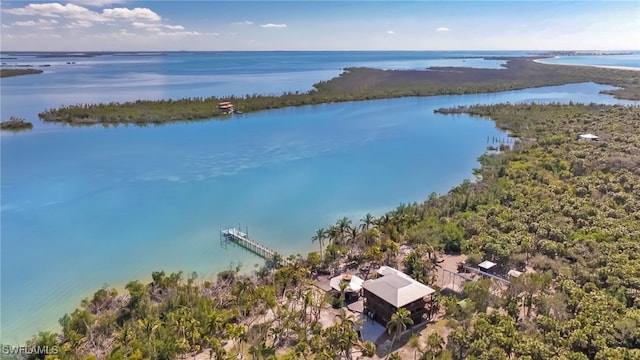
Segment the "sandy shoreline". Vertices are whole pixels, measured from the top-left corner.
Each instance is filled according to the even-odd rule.
[[[534,61],[534,62],[547,65],[552,65],[573,66],[593,67],[600,68],[605,68],[610,69],[623,70],[640,71],[640,68],[631,67],[619,66],[594,65],[580,64],[562,63],[551,63],[542,61],[545,59],[537,59],[532,61]]]

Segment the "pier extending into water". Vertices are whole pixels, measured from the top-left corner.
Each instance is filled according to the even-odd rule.
[[[242,247],[267,260],[278,262],[285,265],[290,265],[294,262],[283,257],[275,251],[250,239],[247,233],[235,228],[229,228],[220,230],[220,235],[221,241],[230,241]]]

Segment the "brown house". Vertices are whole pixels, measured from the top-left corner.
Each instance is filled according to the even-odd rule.
[[[425,315],[430,318],[436,306],[435,294],[435,290],[413,279],[407,275],[395,269],[387,267],[383,267],[377,273],[384,276],[371,280],[368,280],[363,283],[363,289],[365,313],[385,326],[390,320],[392,315],[400,308],[404,308],[410,311],[412,320],[416,324],[422,322]]]
[[[230,114],[234,112],[234,107],[232,103],[230,102],[221,102],[218,104],[218,108],[221,113],[226,114]]]

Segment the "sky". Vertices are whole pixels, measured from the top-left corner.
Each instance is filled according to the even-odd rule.
[[[74,0],[67,2],[1,0],[0,5],[0,51],[175,51],[274,50],[640,50],[640,1],[426,1],[241,1],[184,1]]]

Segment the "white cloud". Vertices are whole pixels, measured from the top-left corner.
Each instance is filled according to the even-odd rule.
[[[165,25],[165,28],[172,30],[185,30],[185,28],[183,26],[179,25]]]
[[[236,22],[231,23],[234,25],[251,25],[255,24],[251,21],[247,20],[246,21]]]
[[[31,21],[17,21],[11,24],[14,26],[19,26],[26,27],[35,26],[38,24],[34,21],[30,20]]]
[[[84,7],[72,4],[61,5],[60,3],[39,3],[37,4],[30,4],[22,8],[6,9],[5,12],[12,15],[29,16],[58,17],[65,17],[65,18],[99,22],[105,22],[119,19],[133,21],[160,21],[161,17],[158,14],[147,8],[136,8],[132,9],[124,8],[113,8],[103,9],[101,13],[90,10]]]
[[[162,25],[160,24],[152,24],[135,21],[130,24],[135,28],[142,29],[158,28]]]
[[[99,7],[103,7],[108,6],[114,4],[118,4],[126,2],[123,0],[72,0],[73,2],[74,3],[88,6]]]
[[[449,28],[445,27],[438,27],[436,30],[436,31],[441,32],[449,32],[450,30]]]
[[[202,34],[196,31],[181,31],[177,32],[158,32],[158,35],[162,36],[173,37],[193,36],[198,36],[202,35]]]
[[[22,8],[6,9],[5,12],[13,15],[30,16],[57,17],[66,17],[72,19],[80,19],[90,21],[105,21],[106,19],[100,14],[83,7],[71,4],[62,5],[58,3],[42,3],[40,4],[30,4]]]
[[[286,28],[287,26],[286,24],[282,24],[266,23],[268,24],[264,24],[260,25],[261,27],[266,28]]]
[[[40,19],[37,21],[30,20],[28,21],[18,21],[14,22],[11,24],[12,26],[27,27],[37,27],[43,29],[53,29],[53,25],[59,24],[57,23],[59,22],[53,19],[49,20],[44,19]]]
[[[392,35],[396,34],[395,33],[393,30],[389,30],[388,29],[387,34]]]
[[[161,17],[157,14],[151,10],[147,8],[136,8],[132,9],[124,8],[113,8],[111,9],[104,9],[102,13],[106,18],[115,19],[137,20],[142,21],[160,21]]]
[[[79,20],[74,22],[69,23],[66,27],[71,29],[80,28],[88,28],[93,26],[94,25],[92,22],[83,20]]]

